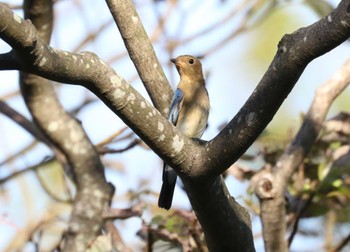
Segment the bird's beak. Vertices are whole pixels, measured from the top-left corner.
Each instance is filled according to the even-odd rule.
[[[176,64],[176,59],[175,58],[171,58],[170,61],[175,64]]]

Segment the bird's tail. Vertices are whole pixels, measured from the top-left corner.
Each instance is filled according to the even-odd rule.
[[[175,187],[176,183],[172,183],[172,184],[165,182],[163,182],[159,197],[158,202],[158,206],[167,210],[168,210],[171,208],[173,197]]]
[[[162,178],[163,182],[159,197],[158,204],[159,207],[164,209],[169,210],[172,204],[173,197],[176,184],[177,176],[176,172],[169,166],[164,163],[163,172],[163,176]]]

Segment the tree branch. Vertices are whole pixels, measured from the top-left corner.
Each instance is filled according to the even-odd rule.
[[[338,252],[342,251],[342,250],[346,245],[350,243],[350,233],[344,238],[343,239],[339,244],[335,246],[336,247],[332,249],[331,252]]]
[[[337,46],[350,37],[350,0],[343,0],[336,9],[327,16],[315,23],[307,27],[298,30],[291,34],[284,35],[278,46],[278,50],[266,73],[252,94],[237,114],[219,134],[212,140],[205,144],[206,148],[202,148],[203,153],[197,153],[197,158],[202,160],[195,160],[195,162],[202,163],[190,171],[192,176],[209,176],[221,174],[225,170],[241,156],[254,141],[272,119],[284,100],[290,92],[301,75],[308,63],[319,56],[324,54]]]
[[[27,72],[33,73],[45,78],[64,83],[77,84],[85,87],[91,91],[97,96],[132,129],[149,146],[162,158],[180,172],[191,166],[193,160],[188,157],[187,150],[192,151],[202,147],[197,142],[182,135],[179,131],[130,85],[110,67],[106,64],[94,54],[89,52],[73,53],[56,49],[50,47],[36,35],[36,31],[32,24],[22,19],[0,3],[0,37],[12,46],[13,50],[9,53],[15,59],[14,68],[8,68],[5,62],[2,61],[0,56],[0,70],[21,70]]]
[[[1,100],[0,101],[0,113],[1,113],[9,118],[15,122],[28,132],[34,137],[38,140],[42,142],[47,144],[49,146],[50,144],[46,138],[47,137],[43,136],[42,132],[38,130],[38,128],[29,120],[17,111],[15,110],[11,107],[5,102]]]
[[[105,0],[113,17],[117,25],[126,47],[129,55],[134,64],[141,79],[154,105],[163,115],[167,115],[169,110],[169,106],[172,99],[173,92],[169,84],[161,66],[156,56],[155,52],[136,10],[131,0]]]
[[[52,85],[49,81],[33,74],[25,73],[21,73],[20,77],[22,94],[35,122],[48,139],[61,151],[66,158],[70,167],[75,182],[77,186],[77,193],[73,205],[73,210],[69,224],[68,230],[65,235],[64,251],[85,251],[86,249],[99,234],[103,223],[102,213],[108,205],[112,195],[112,191],[104,176],[104,168],[98,154],[79,123],[65,111],[59,102]],[[42,40],[43,43],[49,43],[52,29],[53,9],[53,2],[50,0],[26,0],[24,3],[24,10],[25,18],[30,19],[37,29],[38,35]]]
[[[209,251],[247,251],[245,252],[255,251],[254,246],[249,213],[234,200],[230,195],[221,176],[219,176],[213,179],[199,180],[191,180],[183,179],[184,185],[194,211],[202,227],[205,236]]]
[[[285,209],[284,194],[290,178],[302,162],[310,150],[316,140],[329,109],[331,105],[336,98],[350,83],[350,60],[348,60],[331,79],[318,88],[312,103],[301,127],[293,141],[285,151],[270,173],[261,177],[257,187],[256,192],[261,201],[261,215],[263,226],[263,231],[266,251],[288,251],[287,244],[285,240],[286,227],[285,226]]]
[[[87,53],[74,54],[50,48],[36,36],[35,31],[31,25],[21,19],[6,8],[0,5],[0,35],[7,43],[11,45],[14,51],[10,53],[13,68],[25,70],[56,81],[82,85],[94,93],[129,126],[162,158],[177,171],[183,180],[192,205],[200,221],[208,241],[209,249],[224,251],[232,251],[233,246],[237,248],[249,242],[248,251],[254,250],[250,228],[249,219],[241,207],[230,198],[219,176],[228,167],[239,158],[272,119],[282,102],[291,90],[306,66],[310,61],[335,47],[348,38],[350,34],[350,19],[347,11],[350,0],[343,0],[337,9],[326,18],[306,28],[301,29],[291,35],[287,35],[281,40],[277,54],[268,70],[254,92],[239,112],[218,136],[208,142],[191,140],[185,137],[162,116],[132,87],[113,70],[92,53]],[[222,236],[238,243],[213,242],[222,240]],[[0,69],[9,69],[2,61],[0,56]],[[133,19],[139,22],[137,16],[129,16],[127,22]],[[140,61],[144,64],[153,65],[148,61]],[[217,232],[209,231],[214,227]],[[218,232],[224,227],[224,232]]]

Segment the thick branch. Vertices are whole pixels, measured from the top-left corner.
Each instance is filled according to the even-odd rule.
[[[346,0],[331,14],[331,18],[325,19],[307,28],[302,29],[291,35],[286,35],[282,40],[279,46],[279,50],[269,69],[252,95],[237,115],[217,137],[208,143],[203,142],[197,143],[183,136],[156,110],[135,90],[123,79],[91,53],[74,54],[52,49],[35,36],[35,29],[5,8],[0,8],[0,36],[13,47],[16,52],[14,56],[16,69],[22,69],[57,81],[81,85],[91,90],[129,126],[159,155],[169,164],[178,171],[184,182],[198,216],[201,222],[209,215],[211,223],[201,223],[203,227],[222,226],[228,226],[232,229],[237,229],[237,219],[240,227],[249,226],[236,206],[231,208],[229,215],[233,222],[229,222],[218,214],[214,215],[215,211],[215,203],[219,201],[224,210],[229,203],[229,199],[224,200],[225,193],[222,184],[218,182],[218,175],[228,167],[244,152],[271,120],[273,116],[301,74],[307,64],[314,58],[337,46],[349,36],[350,30],[347,24],[350,23],[349,16],[346,11],[350,0]],[[214,204],[210,207],[200,207],[203,197],[199,197],[200,193],[207,196],[205,204]],[[218,239],[217,235],[205,230],[207,240]],[[200,183],[206,184],[210,186],[203,186],[204,190],[200,191]],[[213,192],[220,192],[218,196]],[[0,61],[0,67],[4,65]]]
[[[330,107],[333,102],[336,98],[350,83],[350,60],[348,60],[336,74],[327,82],[318,88],[312,103],[301,127],[293,141],[286,150],[272,170],[272,174],[261,177],[259,185],[256,192],[261,200],[261,215],[263,226],[263,230],[265,245],[267,251],[288,251],[287,244],[285,240],[285,235],[286,229],[284,219],[285,221],[284,194],[289,180],[292,175],[300,164],[301,164],[315,142]]]
[[[173,92],[169,84],[161,66],[157,58],[151,43],[140,19],[131,0],[106,0],[107,4],[116,23],[123,39],[129,55],[134,64],[143,83],[154,105],[163,115],[167,115]]]
[[[209,251],[247,251],[245,252],[255,251],[251,227],[250,217],[248,212],[236,202],[234,198],[230,196],[228,191],[221,176],[219,176],[214,179],[207,179],[202,181],[198,180],[183,180],[189,198],[194,211],[202,227],[205,236]]]
[[[84,251],[90,245],[100,232],[103,224],[102,214],[109,203],[112,191],[104,176],[104,168],[98,154],[79,123],[65,111],[59,102],[54,91],[53,87],[49,81],[36,75],[25,73],[21,73],[21,90],[26,103],[32,115],[34,120],[41,130],[54,145],[63,153],[67,160],[77,186],[77,194],[73,206],[73,210],[68,230],[65,235],[66,239],[64,247],[64,251]],[[24,10],[25,18],[30,19],[37,29],[38,35],[45,43],[49,43],[51,34],[53,13],[51,0],[26,0],[24,3]]]
[[[205,154],[201,153],[198,157],[202,157],[202,166],[197,166],[199,170],[194,170],[191,172],[204,175],[211,174],[219,174],[224,171],[241,156],[254,141],[271,120],[285,99],[292,89],[307,65],[312,60],[336,47],[350,37],[350,0],[343,0],[335,10],[326,17],[308,27],[302,28],[291,34],[288,34],[283,37],[278,46],[278,51],[264,76],[250,97],[234,118],[230,122],[215,138],[206,145]]]
[[[21,19],[5,8],[0,8],[0,36],[12,46],[16,52],[15,56],[16,68],[30,72],[58,81],[69,83],[79,84],[89,89],[94,93],[129,126],[159,155],[169,164],[177,170],[181,176],[187,177],[191,172],[194,158],[202,147],[202,143],[198,143],[181,135],[175,127],[171,124],[135,90],[113,70],[92,53],[73,54],[48,47],[36,36],[34,27]],[[228,193],[224,191],[222,182],[216,183],[217,178],[209,181],[208,186],[202,188],[195,186],[191,189],[191,180],[187,179],[185,183],[191,195],[195,195],[203,193],[202,196],[207,194],[206,203],[210,200],[211,207],[196,208],[197,214],[200,212],[202,222],[205,216],[210,216],[209,223],[205,223],[205,228],[211,228],[215,224],[223,226],[230,224],[224,231],[231,229],[246,231],[239,234],[242,239],[234,239],[239,245],[223,243],[222,247],[242,246],[241,240],[245,244],[249,243],[248,248],[253,248],[253,242],[250,228],[249,218],[242,218],[241,209],[238,204],[233,204],[227,197]],[[231,223],[218,214],[213,215],[220,205],[229,212],[226,216],[232,218]],[[213,242],[220,237],[217,233],[206,230],[207,238]],[[196,205],[196,197],[190,197],[192,203]],[[230,231],[228,237],[239,233],[235,231]],[[56,124],[50,124],[50,129],[56,130]],[[221,203],[214,207],[219,198]],[[69,135],[68,131],[65,135]]]
[[[0,37],[15,49],[6,55],[12,54],[12,61],[11,66],[16,66],[13,68],[6,67],[6,62],[2,62],[0,56],[0,69],[15,69],[36,74],[45,78],[64,83],[77,84],[85,87],[95,94],[135,132],[162,158],[180,172],[190,172],[187,168],[192,166],[193,160],[188,154],[191,149],[191,153],[201,147],[196,142],[183,136],[179,131],[130,85],[111,68],[94,54],[88,52],[76,53],[72,53],[51,48],[38,37],[35,29],[31,23],[23,20],[3,5],[0,4]]]

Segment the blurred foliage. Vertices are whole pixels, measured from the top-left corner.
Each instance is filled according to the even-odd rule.
[[[333,211],[336,215],[336,220],[333,228],[336,228],[337,224],[345,224],[350,226],[350,125],[350,114],[343,112],[325,123],[322,132],[313,147],[310,153],[305,159],[291,179],[286,196],[286,206],[290,216],[297,218],[325,217],[329,211]],[[262,137],[257,142],[260,150],[255,154],[262,157],[264,161],[263,169],[269,169],[276,164],[292,138],[287,141],[269,141]],[[245,201],[252,211],[258,214],[258,203],[250,198],[246,198]],[[320,227],[315,225],[315,232],[318,233]],[[254,184],[254,177],[250,182]],[[248,177],[252,175],[247,173]]]
[[[295,221],[301,221],[306,218],[313,218],[317,217],[326,218],[329,212],[335,213],[335,220],[332,226],[326,228],[337,229],[343,224],[350,227],[350,114],[343,112],[326,122],[320,135],[317,141],[314,145],[310,153],[305,159],[291,179],[286,196],[286,206],[289,218],[288,225],[291,229]],[[250,168],[245,168],[235,164],[227,173],[225,177],[233,176],[240,181],[246,180],[254,184],[254,174],[269,169],[277,163],[280,157],[292,139],[294,133],[279,139],[274,139],[267,137],[263,134],[254,145],[256,148],[255,156],[250,154],[248,159],[244,158],[245,164],[254,166],[258,158],[263,158],[263,167],[260,169]],[[154,235],[154,239],[165,240],[173,246],[180,246],[180,240],[186,239],[190,239],[191,237],[194,222],[184,218],[177,210],[169,214],[155,216],[148,226],[160,233],[161,230],[167,230],[167,236]],[[253,190],[249,187],[250,193],[250,197],[244,196],[244,201],[246,205],[254,214],[259,215],[259,205],[252,194]],[[300,231],[300,235],[321,235],[319,226],[315,226],[307,231]],[[170,239],[171,235],[176,235],[177,239]]]
[[[59,202],[72,202],[72,196],[70,191],[68,187],[69,183],[67,179],[61,164],[57,160],[53,159],[48,161],[41,164],[39,169],[36,170],[36,174],[39,181],[44,190],[54,199]]]
[[[252,76],[256,76],[253,81],[247,82],[256,85],[256,80],[260,80],[265,72],[277,51],[277,46],[283,35],[291,33],[302,27],[304,27],[321,18],[329,14],[335,6],[328,1],[322,0],[315,0],[293,1],[283,0],[279,1],[271,0],[258,0],[252,9],[252,29],[247,31],[248,39],[248,44],[244,52],[245,61],[249,63],[243,65],[248,68],[251,74],[248,78],[252,79]],[[299,102],[288,100],[283,104],[263,135],[267,138],[273,138],[271,141],[275,140],[283,142],[297,129],[291,127],[291,125],[297,125],[298,121],[295,117],[295,113],[299,113],[302,111],[295,111],[295,107],[293,103]],[[310,78],[306,82],[301,79],[292,92],[297,96],[300,104],[309,100],[311,96],[305,97],[305,93],[311,86],[319,86],[322,82]],[[339,113],[339,110],[346,108],[350,106],[350,93],[348,89],[340,95],[334,103],[330,114]],[[300,101],[302,96],[303,102]]]
[[[164,251],[164,246],[168,249],[173,248],[177,248],[181,251],[207,251],[206,243],[204,237],[204,236],[198,221],[192,211],[180,210],[176,210],[168,213],[164,215],[158,215],[154,217],[148,225],[148,236],[153,238],[147,240],[153,245],[154,251]],[[158,243],[156,242],[160,240],[164,242]]]
[[[244,33],[249,36],[249,43],[245,39],[244,48],[245,54],[240,61],[244,61],[248,78],[254,75],[261,77],[277,50],[277,45],[282,36],[308,24],[308,17],[313,16],[317,19],[328,14],[332,8],[331,4],[324,0],[306,0],[302,1],[272,0],[238,1],[242,6],[227,19],[218,14],[216,21],[206,17],[201,20],[194,16],[189,8],[201,8],[202,2],[153,0],[149,2],[145,1],[134,1],[146,15],[141,16],[147,29],[152,30],[151,24],[155,25],[153,33],[153,42],[160,58],[167,62],[174,52],[195,51],[200,47],[205,52],[207,49],[202,41],[220,40],[215,49],[222,48],[225,43],[234,41],[238,34]],[[335,227],[340,223],[350,224],[350,178],[349,141],[350,133],[346,130],[348,123],[347,113],[343,113],[336,121],[340,124],[326,124],[322,133],[309,155],[293,176],[286,195],[286,206],[290,216],[308,218],[320,216],[325,219],[330,211],[335,212],[336,218]],[[27,242],[47,251],[53,250],[60,243],[70,209],[71,198],[74,194],[74,186],[65,176],[62,168],[55,159],[41,162],[33,169],[21,171],[21,175],[2,182],[2,192],[1,199],[4,205],[9,203],[7,190],[13,190],[6,183],[10,181],[20,188],[22,197],[10,200],[26,202],[24,204],[4,210],[4,216],[9,211],[18,212],[22,210],[28,221],[18,220],[23,224],[19,229],[15,220],[0,219],[0,224],[8,227],[14,234],[7,248],[11,251],[21,251]],[[130,205],[136,202],[146,202],[143,219],[139,234],[142,250],[150,247],[165,251],[163,247],[186,251],[206,251],[205,240],[198,222],[191,210],[172,210],[166,214],[155,206],[155,199],[158,194],[151,189],[153,170],[148,179],[138,177],[137,190],[129,190],[124,194],[117,183],[117,195],[111,204],[120,203]],[[289,109],[282,107],[276,120],[261,136],[248,153],[243,157],[245,166],[237,165],[226,174],[228,179],[233,176],[239,181],[254,183],[254,175],[259,169],[263,171],[275,164],[291,140],[296,130],[291,124]],[[123,46],[121,51],[114,52],[117,43],[122,44],[115,36],[116,32],[115,25],[109,37],[102,37],[113,22],[106,22],[98,29],[89,27],[89,24],[101,25],[97,22],[90,22],[88,14],[84,13],[84,1],[73,1],[86,23],[82,24],[93,33],[81,38],[77,34],[82,30],[76,30],[77,36],[69,38],[79,40],[71,43],[85,50],[95,50],[98,55],[106,56],[108,62],[117,67],[126,79],[135,79],[134,72],[124,74],[124,69],[134,69],[131,65],[124,64],[127,55]],[[104,159],[107,172],[118,177],[117,182],[124,182],[129,186],[136,178],[126,176],[131,172],[124,158],[112,159],[111,155]],[[124,128],[103,141],[99,148],[112,149],[117,153],[125,152],[125,143],[133,142],[134,134],[127,132],[122,135]],[[111,235],[106,231],[92,243],[89,252],[111,250]],[[205,21],[213,21],[213,29],[206,30],[207,27],[197,27],[195,35],[191,34],[187,37],[181,37],[183,29],[188,21],[191,28],[196,21],[200,25]],[[111,115],[104,121],[89,111],[89,118],[94,125],[100,122],[98,131],[107,134],[102,127],[111,125],[117,127]],[[244,194],[244,201],[253,214],[259,215],[259,207],[257,199],[248,192],[248,196]],[[340,108],[349,107],[349,92],[342,95],[334,109],[338,114]],[[210,15],[217,14],[226,9],[230,1],[220,0],[220,8],[210,10]],[[59,31],[58,21],[68,19],[64,14],[73,7],[67,5],[57,18],[56,30]],[[104,42],[103,50],[97,52],[96,36]],[[18,91],[10,95],[3,95],[4,100],[19,96]],[[35,207],[37,202],[43,203],[45,210],[38,211]],[[215,35],[216,28],[224,27],[226,38],[219,32]],[[64,35],[61,42],[56,36],[57,44],[70,42]],[[16,163],[13,169],[7,171],[19,170],[21,166]],[[230,85],[232,77],[222,76]],[[181,17],[177,25],[171,17]],[[227,20],[239,25],[233,29]],[[23,153],[13,158],[26,159]],[[23,179],[24,176],[33,176],[34,180]],[[243,21],[237,22],[237,16],[243,16]],[[34,152],[31,148],[26,154],[30,156]],[[57,1],[58,6],[69,1]],[[320,231],[320,226],[314,226],[315,231]],[[195,48],[188,46],[191,40]],[[123,233],[128,227],[121,226]],[[132,160],[142,158],[134,155]],[[13,165],[2,163],[7,168]],[[141,168],[137,173],[146,173]],[[174,32],[174,27],[178,27],[178,33]],[[183,39],[184,44],[176,44]],[[85,119],[84,127],[89,123]],[[207,50],[213,54],[215,50]],[[203,40],[198,42],[197,37]]]

